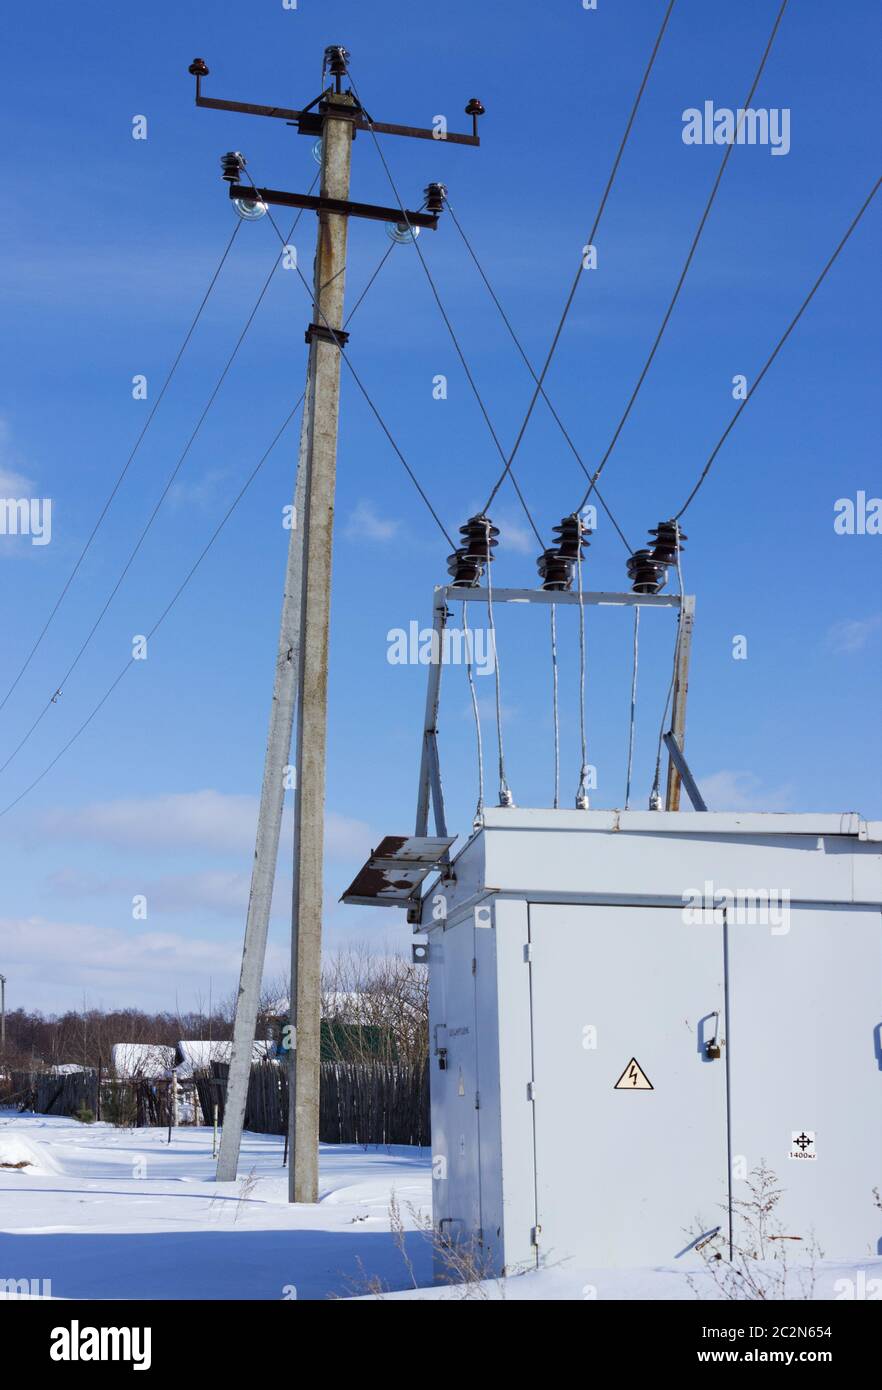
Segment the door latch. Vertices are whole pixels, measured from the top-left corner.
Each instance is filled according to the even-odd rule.
[[[716,1060],[720,1058],[721,1054],[721,1048],[719,1040],[719,1011],[714,1011],[713,1017],[714,1021],[714,1035],[709,1041],[705,1043],[704,1049],[705,1055],[708,1060]]]

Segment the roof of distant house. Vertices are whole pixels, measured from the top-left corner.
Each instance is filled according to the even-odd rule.
[[[229,1063],[233,1044],[227,1040],[206,1041],[202,1040],[186,1040],[178,1042],[175,1055],[175,1071],[179,1077],[191,1075],[199,1070],[208,1070],[212,1062]],[[252,1046],[252,1061],[256,1062],[272,1059],[274,1044],[270,1041],[255,1041]]]
[[[113,1045],[111,1053],[113,1068],[119,1078],[138,1078],[157,1079],[166,1076],[174,1065],[174,1055],[175,1051],[174,1046],[154,1043],[129,1042]]]

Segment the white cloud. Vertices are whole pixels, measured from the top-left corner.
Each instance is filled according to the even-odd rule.
[[[831,650],[838,654],[851,654],[861,650],[876,636],[882,631],[882,614],[876,614],[864,619],[841,620],[831,627],[827,634],[827,643]]]
[[[499,553],[503,550],[537,557],[541,549],[532,532],[528,526],[506,514],[503,514],[493,520],[500,530],[499,541]]]
[[[20,459],[12,445],[10,427],[8,421],[0,415],[0,495],[7,498],[11,497],[30,496],[33,486],[33,481],[20,471]]]
[[[239,850],[253,842],[256,824],[257,798],[244,795],[230,795],[211,790],[99,802],[79,808],[46,812],[40,817],[43,830],[52,837],[92,841],[125,847],[152,848],[202,848],[219,852]]]
[[[786,786],[775,788],[766,787],[758,777],[751,773],[743,771],[721,770],[699,780],[699,786],[710,811],[785,811],[792,807],[792,791]]]
[[[84,923],[56,922],[40,917],[0,919],[0,949],[8,978],[7,1007],[38,1008],[82,1007],[84,993],[89,1004],[129,1005],[147,1008],[172,1008],[176,995],[184,1008],[198,991],[205,994],[210,976],[217,998],[235,985],[241,961],[241,940],[205,940],[167,931],[105,928]],[[270,943],[267,954],[266,975],[268,979],[287,970],[286,951]]]
[[[80,808],[70,808],[42,813],[37,822],[41,833],[57,840],[77,840],[137,849],[205,850],[215,853],[253,852],[258,810],[256,796],[227,794],[208,789],[200,791],[93,803]],[[326,852],[329,858],[365,857],[374,841],[368,823],[328,810],[325,821]],[[287,807],[282,830],[283,842],[291,843],[291,808]]]
[[[349,539],[365,539],[381,542],[388,542],[396,536],[400,527],[399,521],[393,519],[380,517],[372,503],[363,499],[357,505],[347,520],[344,533]]]

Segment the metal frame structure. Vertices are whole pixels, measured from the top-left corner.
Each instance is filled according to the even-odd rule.
[[[450,613],[449,602],[558,605],[673,608],[680,610],[680,624],[671,714],[671,731],[675,738],[678,757],[686,767],[684,755],[687,692],[695,602],[694,595],[671,594],[653,595],[596,591],[582,593],[525,589],[436,586],[433,607],[433,644],[438,658],[429,667],[416,814],[415,836],[427,836],[431,803],[436,836],[447,836],[437,732],[443,650],[443,635]],[[682,777],[668,743],[669,762],[665,810],[678,810]]]

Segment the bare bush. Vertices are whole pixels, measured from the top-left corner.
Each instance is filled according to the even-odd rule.
[[[785,1231],[777,1215],[777,1208],[783,1193],[775,1173],[762,1160],[747,1179],[748,1196],[732,1201],[733,1224],[731,1251],[720,1227],[713,1238],[701,1240],[696,1247],[719,1295],[728,1300],[808,1300],[813,1297],[816,1278],[816,1262],[823,1255],[812,1233],[807,1237]],[[808,1260],[793,1269],[788,1260],[789,1242],[800,1243]],[[686,1282],[698,1298],[705,1297],[705,1288],[689,1275]]]

